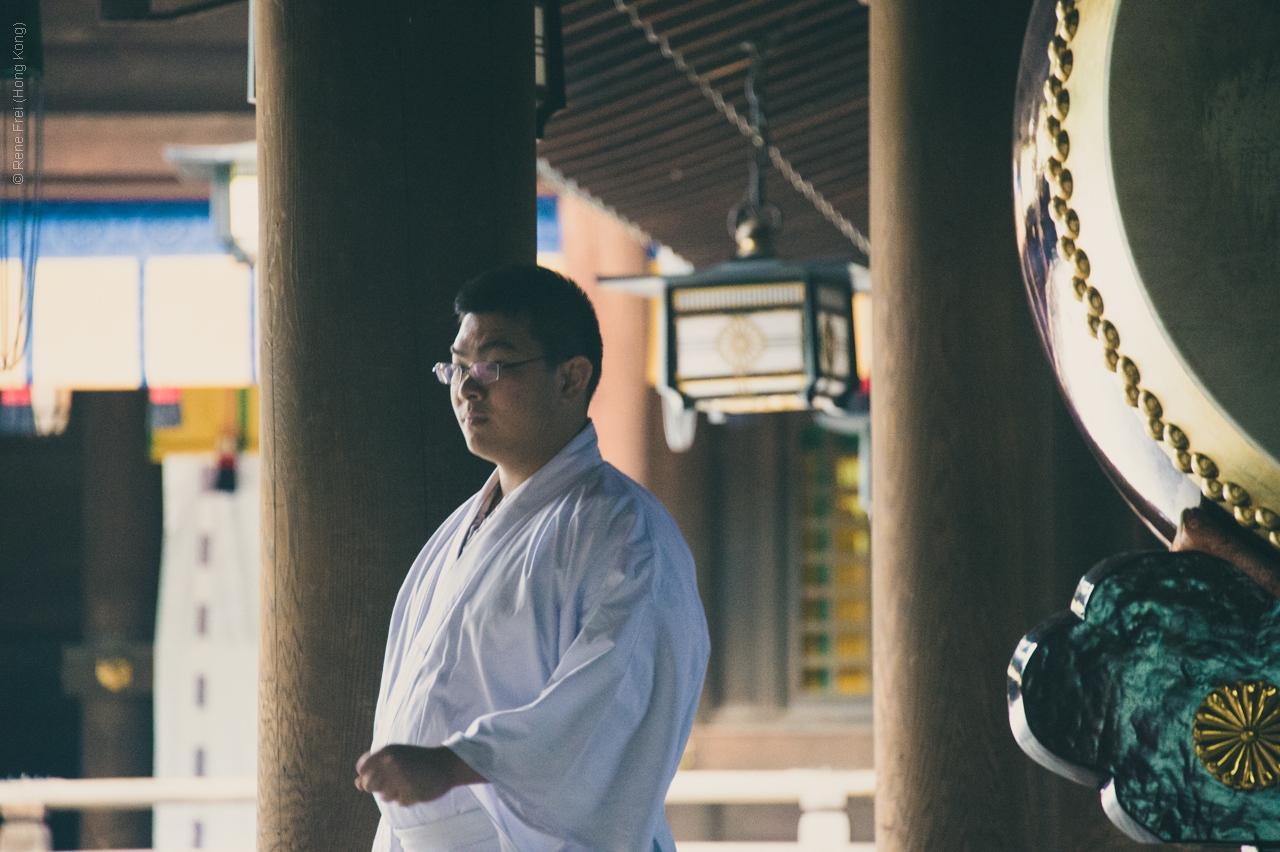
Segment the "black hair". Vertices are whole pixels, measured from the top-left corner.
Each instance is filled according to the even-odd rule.
[[[572,280],[551,270],[531,264],[514,264],[487,271],[466,282],[454,300],[455,313],[459,319],[465,314],[497,313],[524,321],[532,337],[540,344],[550,364],[559,364],[579,355],[585,356],[591,363],[593,371],[586,390],[586,398],[589,402],[599,382],[602,358],[602,339],[595,311],[585,292]]]

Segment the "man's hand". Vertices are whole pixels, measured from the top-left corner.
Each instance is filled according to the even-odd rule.
[[[386,801],[405,805],[434,800],[458,785],[487,782],[484,778],[446,747],[423,747],[393,743],[375,752],[367,752],[357,760],[355,786],[364,792],[377,793]]]
[[[1197,550],[1220,558],[1231,563],[1274,596],[1280,599],[1280,556],[1253,534],[1236,525],[1233,521],[1222,521],[1220,517],[1202,508],[1184,509],[1178,531],[1171,546],[1171,551]]]

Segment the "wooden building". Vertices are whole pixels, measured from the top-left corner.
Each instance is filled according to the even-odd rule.
[[[562,4],[568,103],[534,143],[533,2],[339,4],[326,0],[256,5],[256,110],[245,102],[247,9],[240,3],[171,21],[100,21],[100,12],[131,4],[45,0],[46,182],[49,198],[200,198],[208,186],[183,180],[158,156],[163,145],[257,141],[260,182],[261,449],[264,493],[259,799],[260,849],[365,849],[377,812],[350,784],[351,766],[368,741],[387,620],[403,572],[430,531],[483,480],[486,466],[468,456],[427,369],[452,339],[450,302],[459,282],[491,265],[535,258],[535,193],[559,192],[564,268],[590,290],[606,330],[605,380],[596,410],[604,455],[651,488],[671,508],[694,552],[713,636],[713,661],[688,760],[696,767],[876,766],[875,836],[881,850],[1091,850],[1128,848],[1087,791],[1060,783],[1025,759],[1006,728],[1004,669],[1018,637],[1062,602],[1084,569],[1145,535],[1086,451],[1059,399],[1033,329],[1018,268],[1009,185],[1010,117],[1028,2],[980,3],[674,0],[567,0]],[[28,733],[0,740],[0,774],[149,774],[150,705],[146,691],[66,696],[63,647],[128,651],[153,636],[160,535],[159,475],[147,456],[146,395],[138,390],[76,393],[67,432],[53,438],[0,438],[0,729]],[[644,273],[648,235],[700,267],[728,258],[733,246],[722,222],[745,188],[748,145],[741,128],[747,39],[770,45],[770,133],[778,152],[770,192],[785,218],[777,253],[789,259],[850,255],[856,231],[871,238],[874,360],[870,447],[793,412],[702,423],[689,453],[669,452],[642,353],[651,329],[647,305],[596,287],[594,276]],[[725,836],[741,830],[766,839],[778,819],[724,811],[672,814],[677,830]],[[79,823],[82,846],[146,843],[146,818],[92,816]]]

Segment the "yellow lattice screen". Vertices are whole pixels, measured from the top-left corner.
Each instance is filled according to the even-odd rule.
[[[802,509],[800,604],[800,690],[804,695],[869,696],[871,691],[869,522],[859,495],[861,467],[858,436],[832,433],[812,425],[803,434],[801,499]]]

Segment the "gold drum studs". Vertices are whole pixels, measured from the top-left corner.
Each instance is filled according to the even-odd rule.
[[[1120,377],[1127,404],[1137,410],[1151,439],[1164,444],[1177,470],[1194,477],[1203,495],[1223,505],[1243,528],[1256,530],[1274,546],[1280,550],[1280,512],[1258,504],[1242,485],[1222,479],[1217,463],[1204,454],[1192,449],[1190,437],[1178,426],[1165,421],[1165,407],[1154,393],[1142,387],[1140,370],[1133,359],[1120,352],[1120,332],[1106,315],[1102,292],[1089,281],[1093,267],[1084,246],[1088,238],[1079,214],[1068,204],[1074,193],[1074,179],[1067,163],[1071,151],[1070,136],[1066,123],[1072,107],[1069,80],[1073,66],[1072,42],[1079,29],[1081,13],[1074,0],[1056,0],[1055,9],[1057,23],[1046,47],[1051,66],[1043,88],[1043,101],[1039,115],[1038,145],[1044,148],[1040,174],[1050,191],[1048,212],[1057,226],[1057,255],[1071,269],[1071,289],[1076,300],[1083,303],[1088,333],[1102,344],[1105,367]]]
[[[1141,404],[1144,412],[1149,418],[1160,419],[1163,415],[1163,408],[1157,397],[1149,392],[1143,391],[1141,395]],[[1165,431],[1162,427],[1161,435],[1153,436],[1158,440],[1162,440]],[[1178,429],[1175,425],[1174,429]]]
[[[1272,787],[1280,778],[1280,687],[1262,680],[1248,680],[1225,684],[1213,690],[1201,703],[1194,714],[1192,737],[1196,753],[1201,762],[1214,778],[1231,789],[1252,792]]]
[[[1070,169],[1062,168],[1054,178],[1054,182],[1061,196],[1065,200],[1069,200],[1073,194],[1074,186],[1073,177]]]
[[[1067,39],[1073,38],[1078,28],[1079,20],[1079,14],[1078,10],[1073,9],[1059,16],[1059,22],[1055,32]]]
[[[1215,463],[1209,458],[1202,454],[1196,453],[1192,455],[1192,470],[1199,476],[1206,479],[1216,479],[1218,475],[1218,469]]]
[[[1175,450],[1180,451],[1186,451],[1189,445],[1189,442],[1185,434],[1178,426],[1171,424],[1167,424],[1164,437],[1166,443]],[[1188,470],[1190,466],[1190,462],[1188,460]]]

